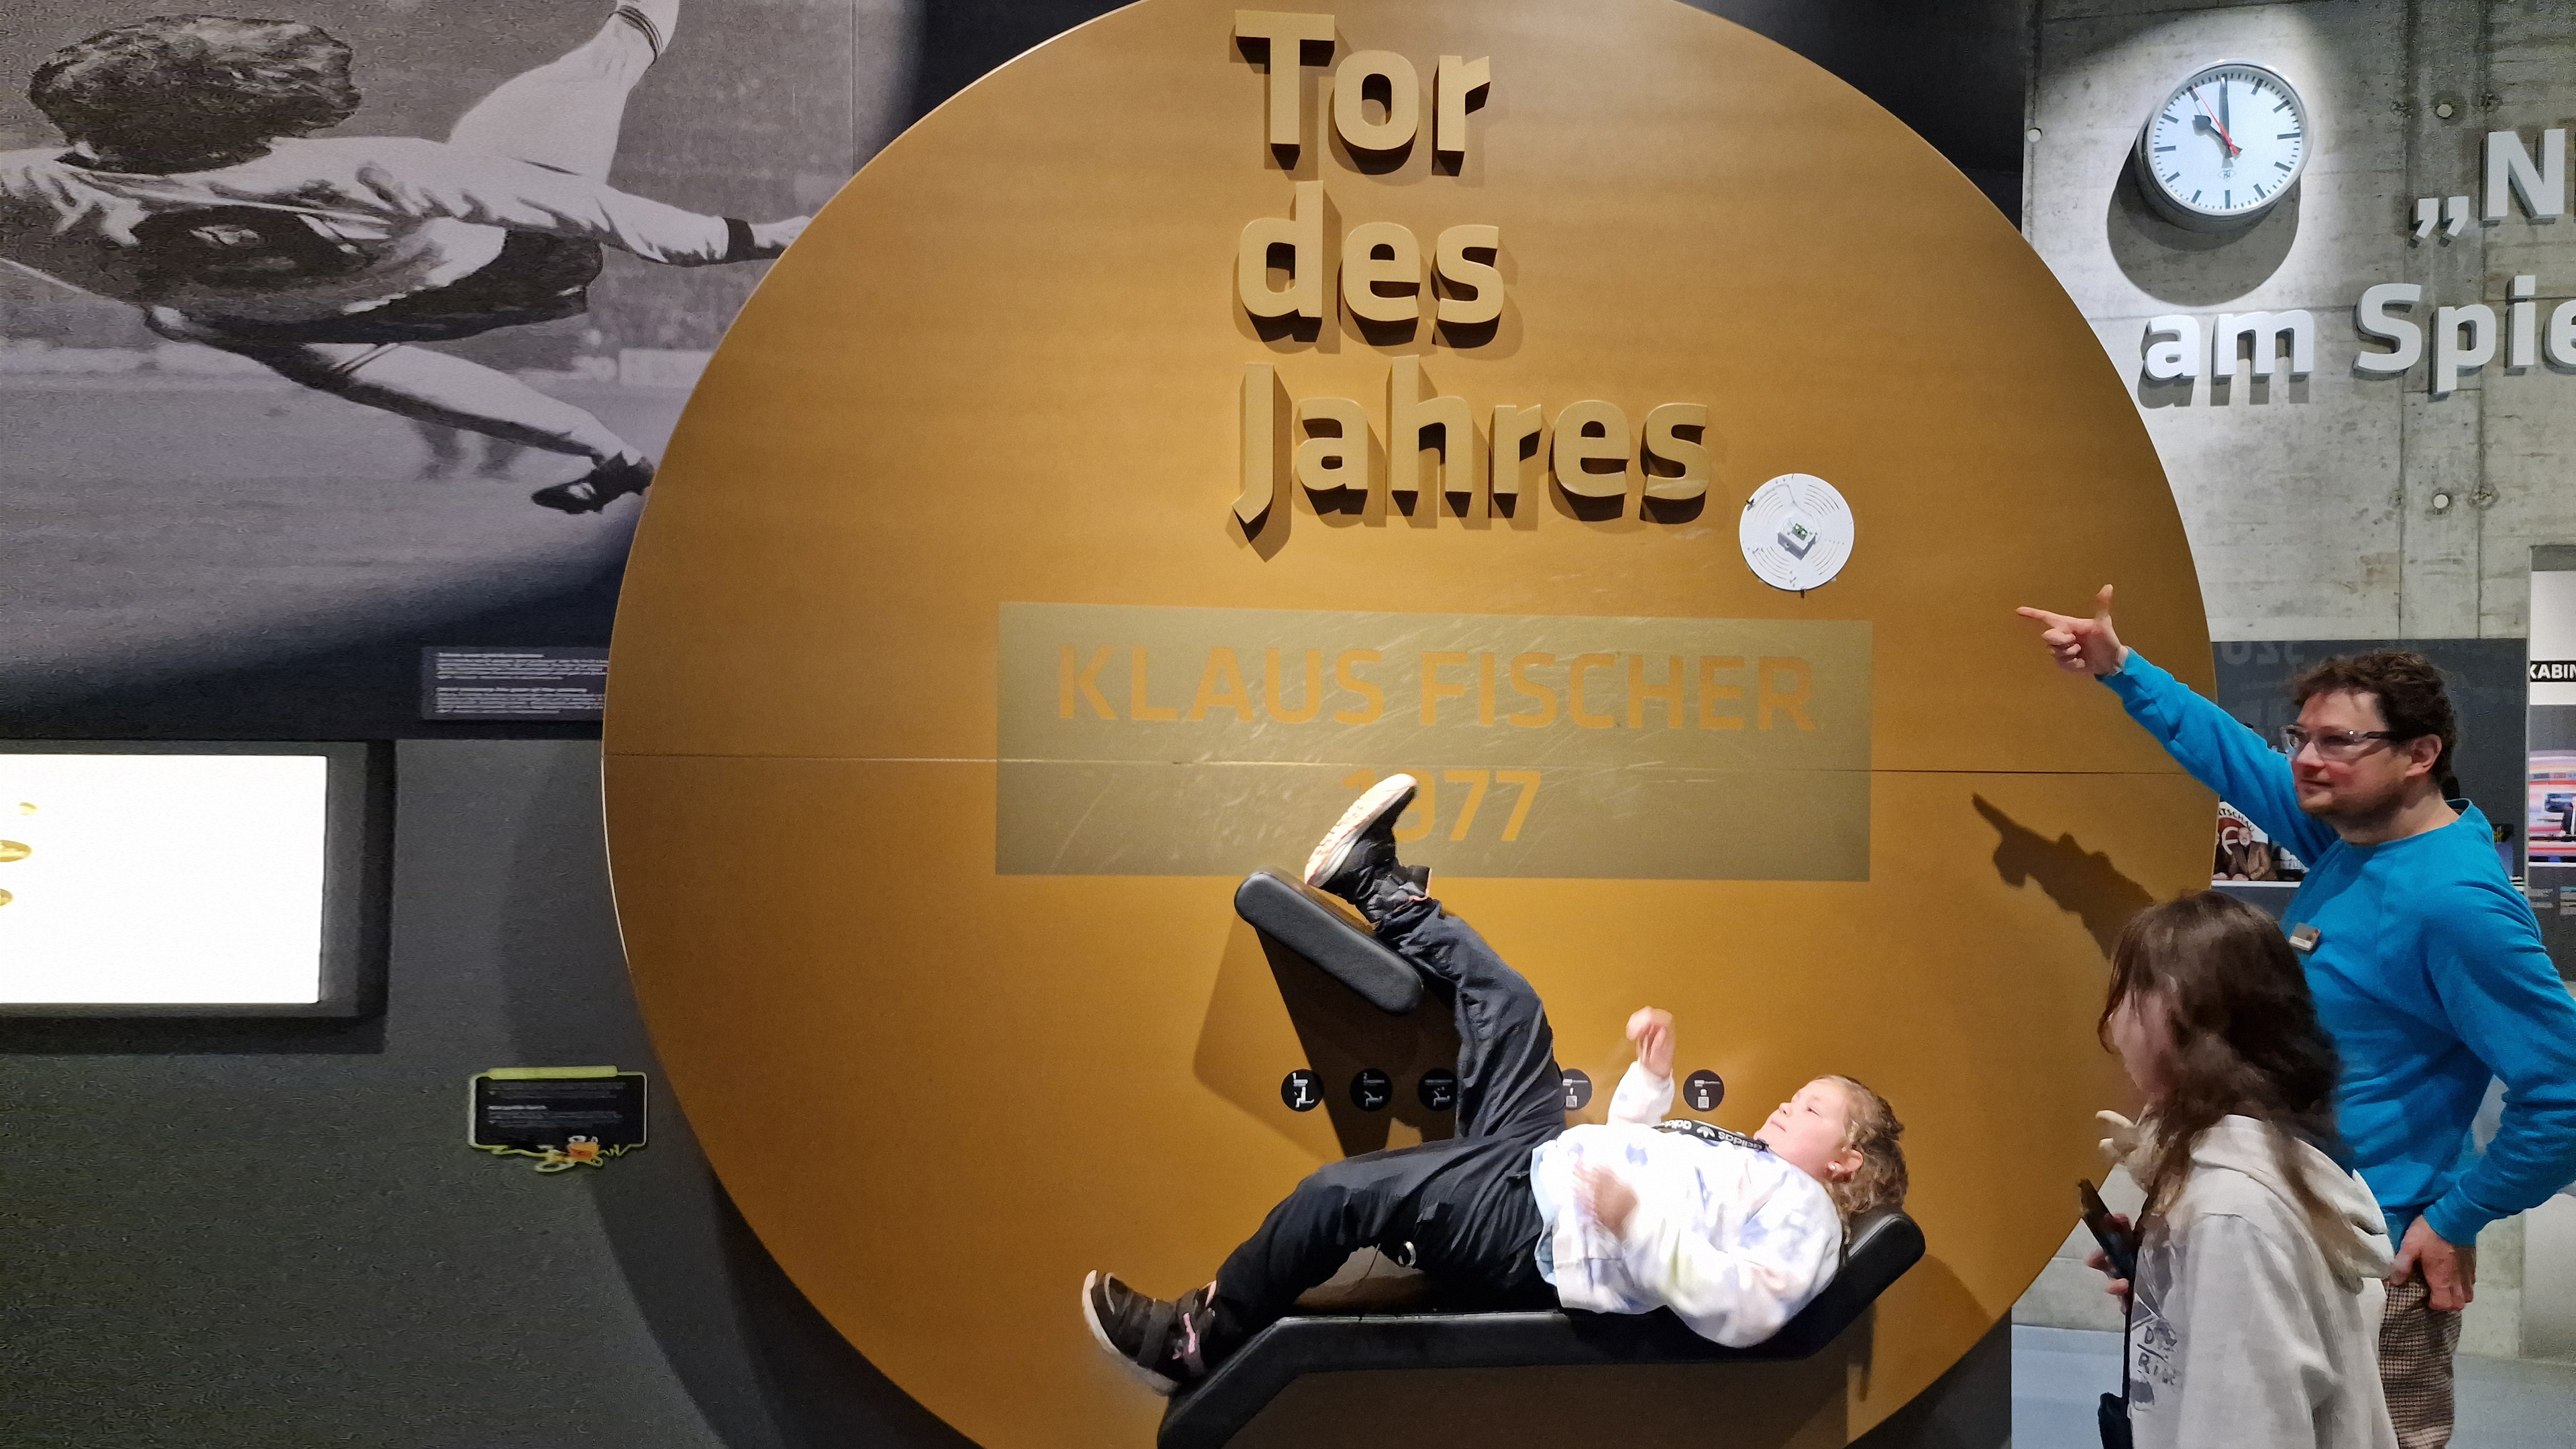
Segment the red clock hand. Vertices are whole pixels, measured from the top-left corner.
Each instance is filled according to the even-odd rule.
[[[2224,127],[2195,86],[2190,93],[2212,124],[2213,128],[2220,137],[2230,156],[2241,154],[2241,147],[2234,143]]]

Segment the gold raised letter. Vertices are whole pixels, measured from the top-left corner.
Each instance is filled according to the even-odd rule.
[[[1345,488],[1365,490],[1370,487],[1369,431],[1365,413],[1358,401],[1342,398],[1308,398],[1297,403],[1296,415],[1300,425],[1329,421],[1338,427],[1338,435],[1305,436],[1294,452],[1293,473],[1299,483],[1311,492],[1327,492]]]
[[[1455,326],[1472,326],[1493,322],[1499,317],[1504,301],[1504,282],[1495,266],[1468,258],[1468,251],[1498,252],[1499,228],[1489,225],[1471,224],[1448,227],[1435,239],[1435,270],[1451,287],[1471,289],[1473,296],[1439,298],[1436,309],[1438,321]]]
[[[1323,314],[1327,261],[1322,248],[1326,199],[1321,181],[1295,182],[1291,218],[1261,217],[1247,223],[1240,235],[1238,257],[1238,297],[1249,316],[1260,318],[1294,316],[1319,320]],[[1292,251],[1291,278],[1287,288],[1273,291],[1268,281],[1269,255],[1273,248],[1285,246]]]
[[[1274,365],[1267,363],[1246,363],[1241,386],[1241,488],[1232,510],[1247,527],[1269,510],[1279,494],[1278,460],[1281,452],[1279,386]]]
[[[1678,474],[1659,474],[1651,465],[1645,468],[1645,492],[1648,497],[1677,500],[1701,497],[1706,493],[1710,479],[1710,456],[1704,442],[1708,408],[1703,404],[1669,403],[1654,407],[1646,417],[1644,451],[1648,458],[1678,465]],[[1701,442],[1678,436],[1676,429],[1689,428],[1700,434]]]
[[[1445,55],[1439,58],[1436,71],[1436,94],[1435,149],[1442,154],[1463,155],[1467,148],[1467,103],[1472,93],[1491,85],[1490,58],[1469,60]]]
[[[1268,143],[1276,148],[1299,148],[1302,128],[1300,74],[1304,44],[1332,45],[1336,35],[1333,15],[1237,10],[1233,19],[1236,39],[1265,41],[1268,48]]]
[[[1413,141],[1420,127],[1421,111],[1418,74],[1409,60],[1393,51],[1373,50],[1352,53],[1336,68],[1333,85],[1333,114],[1335,127],[1346,145],[1355,151],[1384,153],[1402,149]],[[1370,122],[1366,116],[1364,94],[1367,80],[1383,76],[1388,86],[1387,114],[1382,122]]]
[[[1467,400],[1454,394],[1424,399],[1425,383],[1419,358],[1401,357],[1391,360],[1387,433],[1390,491],[1412,494],[1421,491],[1423,434],[1434,426],[1442,429],[1440,483],[1447,492],[1472,494],[1477,473],[1475,458],[1476,437]]]
[[[1590,497],[1623,497],[1626,491],[1626,468],[1631,446],[1628,422],[1620,409],[1605,400],[1583,400],[1568,405],[1559,412],[1554,427],[1552,465],[1558,483],[1567,493]],[[1590,471],[1586,465],[1595,462],[1616,462],[1617,470]]]
[[[1530,458],[1524,459],[1521,445],[1541,437],[1543,425],[1540,407],[1499,404],[1493,409],[1490,441],[1491,455],[1491,493],[1497,497],[1516,497],[1521,492],[1525,467],[1528,463],[1541,461],[1542,456],[1534,448]]]
[[[1410,230],[1398,223],[1379,221],[1354,226],[1344,237],[1342,247],[1341,290],[1345,304],[1356,317],[1382,323],[1418,321],[1422,263],[1419,246]],[[1380,294],[1375,290],[1379,283],[1402,289],[1395,295]],[[1374,254],[1382,249],[1388,254],[1382,258]]]

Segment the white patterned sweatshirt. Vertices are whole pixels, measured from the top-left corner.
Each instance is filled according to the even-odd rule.
[[[1614,1093],[1607,1125],[1580,1124],[1534,1151],[1531,1186],[1546,1225],[1536,1255],[1564,1306],[1597,1312],[1642,1313],[1668,1306],[1692,1331],[1721,1344],[1741,1348],[1765,1341],[1819,1294],[1840,1266],[1843,1223],[1825,1187],[1749,1139],[1659,1127],[1673,1099],[1673,1082],[1633,1064]],[[1576,1171],[1585,1164],[1612,1167],[1632,1186],[1639,1200],[1622,1234],[1612,1235],[1580,1207]]]

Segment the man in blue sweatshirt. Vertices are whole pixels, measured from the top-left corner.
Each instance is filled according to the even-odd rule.
[[[2533,911],[2499,866],[2490,824],[2476,808],[2442,797],[2457,727],[2438,672],[2418,653],[2381,651],[2326,661],[2293,683],[2300,712],[2286,760],[2258,735],[2117,640],[2107,585],[2090,619],[2024,607],[2063,668],[2100,678],[2183,767],[2310,866],[2283,919],[2344,1065],[2338,1122],[2398,1244],[2381,1339],[2382,1378],[2402,1449],[2436,1449],[2451,1437],[2451,1359],[2474,1283],[2476,1234],[2490,1222],[2534,1206],[2576,1178],[2576,1003],[2543,949]],[[2469,1126],[2492,1076],[2507,1086],[2502,1122],[2483,1159],[2469,1151]]]

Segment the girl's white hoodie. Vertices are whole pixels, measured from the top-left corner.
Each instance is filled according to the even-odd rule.
[[[2191,1155],[2191,1172],[2174,1202],[2144,1220],[2126,1361],[2130,1417],[2136,1449],[2394,1449],[2395,1438],[2379,1382],[2377,1339],[2392,1251],[2381,1215],[2364,1181],[2304,1142],[2292,1142],[2293,1160],[2338,1220],[2341,1263],[2319,1241],[2276,1163],[2271,1128],[2251,1117],[2228,1115],[2203,1134]],[[2148,1145],[2131,1156],[2132,1169],[2143,1168]]]

